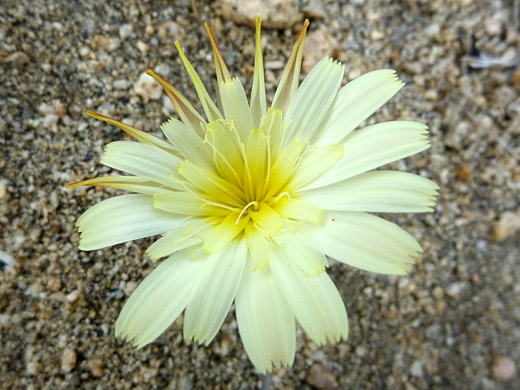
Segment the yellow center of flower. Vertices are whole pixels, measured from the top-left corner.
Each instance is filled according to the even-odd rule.
[[[211,253],[218,251],[239,234],[244,234],[251,254],[258,268],[264,267],[267,263],[272,235],[307,222],[320,223],[322,212],[319,207],[299,199],[295,192],[314,178],[331,164],[331,151],[334,162],[343,154],[340,146],[325,151],[327,158],[310,146],[303,146],[295,140],[290,141],[284,140],[284,128],[281,110],[271,108],[262,119],[259,128],[247,131],[236,126],[234,121],[216,120],[207,124],[204,139],[194,147],[192,157],[187,152],[174,177],[181,189],[177,192],[167,192],[154,195],[154,206],[166,210],[192,216],[201,217],[204,222],[200,228],[206,232],[203,249]]]

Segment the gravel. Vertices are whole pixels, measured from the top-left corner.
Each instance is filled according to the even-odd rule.
[[[202,21],[211,22],[228,66],[250,88],[254,55],[253,9],[229,6],[243,1],[127,1],[123,2],[10,0],[0,3],[0,387],[6,389],[184,389],[188,388],[241,389],[259,388],[260,377],[248,360],[240,341],[233,312],[209,348],[187,343],[182,340],[182,317],[154,343],[138,351],[114,338],[114,323],[131,290],[155,267],[144,252],[153,239],[145,239],[94,252],[79,252],[75,220],[85,209],[117,192],[98,188],[64,190],[66,183],[111,172],[98,163],[105,143],[127,138],[117,129],[83,115],[88,108],[157,134],[161,123],[174,113],[168,101],[141,75],[149,68],[160,72],[192,101],[197,97],[172,43],[177,38],[210,91],[215,83],[210,47]],[[386,0],[350,1],[315,0],[287,3],[286,21],[281,10],[258,10],[274,18],[263,34],[268,95],[270,99],[304,15],[312,19],[310,29],[319,48],[307,48],[307,64],[314,53],[330,53],[346,64],[345,82],[373,69],[393,68],[408,85],[366,123],[399,119],[422,121],[430,127],[432,146],[428,151],[392,165],[395,169],[412,171],[435,180],[441,186],[439,202],[433,214],[388,216],[417,237],[425,251],[408,277],[379,276],[332,263],[330,273],[345,301],[350,321],[349,341],[319,348],[299,330],[294,368],[274,371],[271,384],[274,389],[348,388],[393,389],[520,389],[518,367],[520,360],[520,245],[519,200],[520,178],[520,126],[519,7],[517,1],[465,0],[396,1]],[[249,13],[247,21],[239,18],[244,9]]]

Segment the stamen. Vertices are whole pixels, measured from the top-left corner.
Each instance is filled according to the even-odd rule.
[[[245,171],[246,169],[247,182],[247,186],[245,182],[243,187],[246,198],[247,199],[251,199],[254,197],[253,188],[253,182],[251,174],[249,169],[247,157],[245,149],[245,146],[242,142],[240,145],[241,153],[244,161]]]
[[[280,194],[275,198],[274,203],[275,201],[275,203],[279,201],[284,195],[287,196],[288,199],[291,200],[291,197],[289,193],[288,192],[284,192]]]
[[[273,233],[260,227],[256,222],[252,221],[254,227],[258,230],[267,234],[270,234]]]
[[[201,208],[205,206],[213,206],[226,209],[231,211],[233,212],[237,212],[241,209],[237,208],[235,208],[219,203],[212,202],[205,200],[203,204],[202,203]]]
[[[218,162],[216,158],[216,153],[219,156],[230,169],[232,171],[233,175],[237,181],[237,183],[240,187],[244,187],[242,181],[240,177],[236,171],[221,152],[217,149],[215,145],[210,142],[206,136],[205,140],[203,142],[207,144],[213,149],[214,153],[214,159],[216,167],[218,168],[221,174],[221,176],[224,176],[219,166]]]
[[[235,225],[238,225],[238,223],[240,219],[248,208],[251,206],[253,206],[254,211],[258,211],[259,207],[259,205],[257,201],[253,201],[249,203],[248,203],[242,210],[237,219]]]

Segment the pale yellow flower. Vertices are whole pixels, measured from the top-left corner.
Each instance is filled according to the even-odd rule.
[[[84,185],[106,186],[135,193],[117,196],[101,202],[84,213],[76,222],[81,235],[80,250],[95,250],[131,240],[161,234],[161,238],[148,248],[147,253],[154,260],[167,257],[137,288],[124,307],[116,324],[116,333],[140,348],[157,339],[184,310],[184,337],[207,345],[214,339],[234,301],[240,335],[250,359],[260,372],[293,364],[295,352],[295,319],[318,345],[346,339],[348,335],[347,314],[340,295],[326,272],[327,256],[360,269],[383,274],[407,274],[421,248],[414,238],[397,226],[366,212],[428,212],[434,206],[437,186],[430,180],[410,173],[373,169],[429,148],[426,126],[420,123],[405,121],[381,123],[356,130],[357,126],[403,87],[391,69],[367,73],[338,90],[344,75],[343,65],[328,58],[321,59],[298,88],[303,46],[308,22],[303,26],[284,71],[270,108],[266,104],[259,20],[257,20],[255,70],[250,102],[239,79],[230,75],[208,26],[216,67],[219,105],[215,104],[177,42],[177,47],[203,107],[205,117],[198,113],[180,92],[152,71],[148,71],[164,88],[181,119],[172,118],[162,125],[164,140],[93,112],[89,115],[117,126],[139,142],[119,141],[108,144],[101,162],[108,167],[127,172],[132,176],[111,176],[70,184],[69,188]]]

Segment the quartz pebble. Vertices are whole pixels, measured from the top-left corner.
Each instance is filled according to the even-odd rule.
[[[255,19],[258,15],[262,17],[262,28],[283,29],[289,28],[303,21],[303,16],[299,9],[297,1],[293,0],[217,0],[217,6],[220,11],[223,18],[234,22],[238,24],[246,24],[251,26],[255,26]]]

